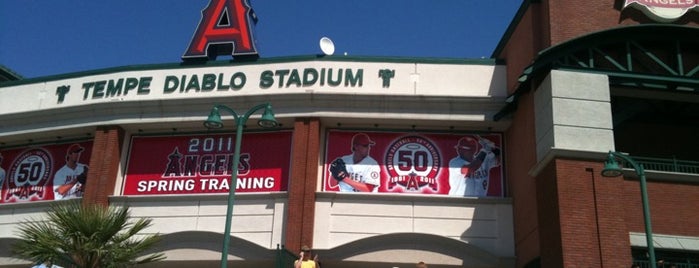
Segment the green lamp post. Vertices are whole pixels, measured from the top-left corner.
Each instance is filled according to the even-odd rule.
[[[650,264],[652,268],[656,263],[655,254],[653,241],[650,211],[645,174],[643,165],[637,163],[627,155],[621,153],[610,151],[604,168],[601,174],[605,177],[616,177],[622,175],[622,171],[617,162],[615,157],[620,158],[631,165],[636,172],[639,178],[642,198],[642,203],[644,219],[645,232]]]
[[[239,116],[233,109],[223,105],[215,105],[212,109],[207,119],[203,125],[209,129],[218,129],[224,127],[219,110],[224,110],[232,114],[236,123],[236,135],[233,162],[235,166],[232,172],[228,197],[226,220],[225,224],[223,246],[220,266],[223,268],[227,267],[231,225],[233,207],[234,203],[234,197],[237,183],[238,169],[242,136],[244,127],[250,116],[257,111],[264,108],[264,112],[262,116],[258,121],[258,125],[264,128],[272,128],[278,125],[273,113],[270,103],[264,103],[251,108],[243,116]]]

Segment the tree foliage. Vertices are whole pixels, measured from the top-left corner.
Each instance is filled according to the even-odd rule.
[[[159,235],[137,235],[151,224],[151,220],[142,218],[131,219],[128,207],[109,207],[98,205],[92,205],[82,206],[79,201],[53,203],[48,211],[46,219],[39,220],[32,219],[21,222],[18,228],[19,241],[13,245],[14,253],[20,257],[36,262],[51,261],[55,264],[65,267],[86,268],[97,268],[128,267],[137,264],[159,261],[164,258],[162,252],[143,256],[144,252],[156,244],[159,240]]]

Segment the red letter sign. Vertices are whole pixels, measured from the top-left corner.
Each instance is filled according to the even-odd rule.
[[[231,56],[244,55],[258,55],[254,45],[252,33],[252,24],[256,22],[256,18],[247,0],[211,0],[209,4],[202,12],[202,17],[200,22],[189,46],[182,58],[183,60],[192,59],[214,59],[219,55],[230,53]]]

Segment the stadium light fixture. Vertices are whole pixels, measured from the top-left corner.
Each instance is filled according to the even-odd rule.
[[[232,114],[236,123],[236,132],[234,154],[233,162],[234,167],[230,178],[226,218],[225,227],[223,235],[224,238],[222,247],[221,266],[223,268],[227,267],[232,215],[234,203],[234,197],[237,183],[238,169],[238,165],[240,158],[240,153],[241,143],[244,126],[251,115],[257,111],[264,108],[264,112],[262,116],[258,121],[258,125],[264,128],[272,128],[278,126],[277,122],[272,111],[272,106],[268,103],[264,103],[251,108],[243,116],[239,116],[233,109],[223,105],[215,105],[212,109],[207,119],[203,125],[209,129],[219,129],[224,127],[223,123],[221,119],[220,110],[224,110]]]
[[[642,199],[642,203],[644,218],[645,233],[650,265],[652,266],[656,265],[655,254],[652,233],[650,210],[648,197],[646,179],[644,169],[642,164],[636,163],[630,156],[618,152],[610,151],[604,168],[600,174],[605,177],[617,177],[623,174],[622,170],[616,161],[616,157],[623,159],[627,163],[631,165],[639,177]]]

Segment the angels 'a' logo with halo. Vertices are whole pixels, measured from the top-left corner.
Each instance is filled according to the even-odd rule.
[[[391,190],[396,187],[401,187],[408,191],[418,191],[424,187],[428,187],[437,192],[437,181],[436,177],[439,172],[441,164],[441,158],[438,150],[431,141],[419,136],[405,136],[397,139],[390,145],[385,158],[385,163],[390,176],[387,182],[387,189]]]
[[[631,6],[640,10],[651,18],[659,22],[671,22],[676,20],[692,9],[699,11],[699,1],[695,0],[625,0],[623,8]]]
[[[50,154],[46,151],[42,149],[30,149],[20,154],[13,163],[8,174],[8,190],[4,201],[27,201],[42,200],[46,199],[46,186],[48,182],[52,167],[52,159]]]

